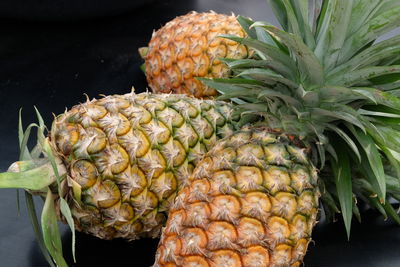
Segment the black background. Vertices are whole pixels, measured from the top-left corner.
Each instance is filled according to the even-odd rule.
[[[153,31],[178,15],[184,14],[192,10],[201,11],[213,10],[217,12],[239,14],[251,17],[256,20],[266,20],[275,24],[277,23],[264,0],[153,0],[146,4],[126,4],[126,8],[118,1],[108,3],[119,3],[118,7],[110,7],[108,13],[105,5],[98,5],[92,0],[92,9],[78,10],[74,6],[67,10],[32,10],[31,15],[25,10],[12,9],[6,14],[8,18],[0,18],[0,171],[4,171],[18,157],[17,132],[18,110],[23,107],[23,117],[25,124],[36,121],[33,112],[33,105],[37,106],[50,127],[52,113],[58,114],[77,103],[85,101],[84,93],[96,98],[99,94],[121,94],[129,92],[134,85],[138,93],[146,89],[145,79],[139,68],[141,61],[136,49],[147,44]],[[313,236],[315,243],[311,243],[305,261],[305,266],[377,266],[390,267],[400,266],[400,228],[393,223],[372,212],[366,212],[363,216],[363,224],[353,223],[351,238],[348,242],[342,223],[327,224],[322,221],[316,226]],[[76,266],[150,266],[153,262],[158,240],[149,239],[131,242],[121,240],[105,241],[82,234],[77,234],[77,264],[72,263],[70,248],[71,239],[70,233],[64,225],[60,225],[62,230],[65,256],[70,264]],[[21,215],[17,215],[15,189],[0,190],[0,266],[47,266],[35,241],[34,235],[28,219],[25,205],[22,197]]]

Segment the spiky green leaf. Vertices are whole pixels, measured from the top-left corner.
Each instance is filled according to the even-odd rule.
[[[335,132],[340,138],[348,144],[349,148],[353,151],[359,162],[361,162],[361,156],[356,144],[355,143],[352,139],[351,137],[338,127],[334,125],[327,124],[326,127],[331,130]]]
[[[287,31],[289,30],[288,25],[288,20],[286,10],[284,4],[282,0],[268,0],[268,2],[272,9],[280,24],[283,28],[283,29]]]
[[[63,257],[62,251],[62,247],[61,238],[58,227],[57,220],[56,210],[54,204],[54,198],[51,190],[48,190],[45,202],[43,209],[41,220],[43,236],[43,239],[47,249],[54,260],[58,266],[62,267],[66,267],[68,266]]]
[[[254,22],[249,18],[242,16],[239,15],[237,18],[237,20],[243,29],[247,34],[250,38],[257,39],[257,34],[255,29],[250,29],[250,27]]]
[[[296,15],[296,17],[298,21],[300,33],[300,36],[302,36],[304,41],[310,49],[314,49],[315,45],[315,40],[312,31],[312,26],[310,23],[310,16],[312,20],[313,19],[310,15],[309,13],[314,11],[310,8],[313,7],[312,1],[306,0],[290,0],[290,2],[293,8],[292,9]]]
[[[269,69],[257,68],[249,68],[240,72],[239,76],[247,76],[256,80],[261,81],[268,85],[274,85],[277,83],[281,83],[285,85],[290,88],[294,89],[298,87],[298,85],[290,80],[276,73]]]
[[[346,37],[347,27],[349,26],[349,22],[351,15],[353,0],[342,1],[338,0],[332,0],[328,2],[327,13],[324,19],[322,28],[318,35],[316,43],[315,54],[319,59],[323,63],[325,70],[329,70],[335,66],[340,52],[341,47],[342,47]]]
[[[348,61],[338,66],[334,69],[328,72],[327,78],[328,80],[336,75],[345,73],[351,71],[369,66],[375,65],[379,63],[383,60],[388,58],[392,58],[400,53],[400,35],[383,41],[376,44],[364,50],[360,53],[356,55]]]
[[[295,78],[291,72],[291,70],[283,64],[274,60],[268,59],[264,60],[246,59],[235,60],[233,59],[221,59],[223,58],[219,59],[226,64],[231,70],[253,68],[267,68],[272,70],[291,80],[295,80]]]
[[[347,153],[348,153],[344,146],[341,142],[336,142],[335,146],[338,153],[338,161],[332,161],[332,169],[334,173],[336,186],[343,219],[345,226],[348,238],[350,237],[353,204],[352,183],[350,167],[350,160]]]
[[[373,78],[389,74],[400,73],[400,65],[395,65],[391,66],[378,66],[368,67],[358,70],[353,71],[340,75],[333,77],[326,81],[329,85],[330,84],[345,86],[351,86]]]
[[[290,69],[292,73],[296,73],[297,71],[295,65],[295,63],[285,52],[278,48],[274,46],[260,41],[255,39],[247,38],[241,38],[236,36],[230,35],[222,35],[220,36],[237,42],[248,46],[258,51],[263,55],[276,61],[281,63],[285,66]]]
[[[338,64],[341,64],[345,62],[349,59],[357,52],[367,44],[373,41],[383,34],[388,32],[400,26],[400,5],[396,6],[393,6],[393,8],[384,12],[379,14],[370,20],[366,21],[360,28],[346,40],[342,48],[341,47],[340,55],[338,60]]]
[[[51,267],[55,267],[55,265],[48,251],[44,242],[42,233],[37,216],[37,214],[35,206],[32,195],[29,192],[25,191],[25,198],[29,216],[35,235],[35,236],[42,254],[48,263]]]
[[[76,262],[75,249],[75,239],[76,241],[75,234],[75,226],[71,211],[68,204],[64,198],[60,198],[60,209],[62,214],[66,220],[68,224],[72,234],[72,253],[74,262]]]
[[[321,85],[324,80],[324,74],[323,69],[320,62],[313,52],[304,44],[300,37],[283,31],[273,26],[268,25],[264,25],[256,22],[252,27],[262,27],[268,32],[275,38],[279,41],[286,45],[294,54],[297,60],[299,70],[302,74],[302,79],[307,83],[314,85]]]
[[[382,0],[354,0],[354,3],[352,7],[352,15],[349,24],[349,26],[346,37],[351,35],[355,33],[367,20],[372,15],[376,12],[377,6],[379,6],[379,2],[382,2]]]

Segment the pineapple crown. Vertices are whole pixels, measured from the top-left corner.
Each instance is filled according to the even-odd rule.
[[[400,200],[400,98],[400,35],[381,41],[377,39],[400,25],[400,5],[398,0],[311,0],[307,1],[285,0],[269,0],[270,4],[283,29],[282,30],[265,22],[255,22],[239,15],[238,20],[248,35],[244,38],[228,35],[224,37],[246,45],[254,50],[254,57],[247,59],[222,59],[231,68],[233,76],[227,79],[201,79],[208,85],[218,90],[221,94],[220,99],[229,99],[237,103],[236,110],[242,115],[243,123],[247,122],[256,115],[262,117],[268,126],[297,136],[313,145],[314,160],[320,165],[322,201],[326,215],[341,211],[349,236],[352,216],[360,217],[356,199],[362,199],[372,207],[378,209],[385,217],[390,216],[400,224],[400,218],[389,202],[389,198]]]

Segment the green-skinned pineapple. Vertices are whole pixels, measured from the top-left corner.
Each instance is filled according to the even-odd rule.
[[[222,102],[202,101],[180,95],[167,95],[137,94],[133,93],[121,96],[111,96],[79,105],[57,117],[53,124],[50,139],[54,150],[66,167],[70,186],[79,191],[80,199],[76,199],[73,194],[69,195],[75,203],[71,209],[78,229],[106,239],[118,237],[134,239],[140,234],[156,236],[165,219],[165,215],[177,192],[202,156],[218,139],[231,133],[233,128],[230,105]]]
[[[166,214],[177,193],[186,183],[194,167],[208,150],[220,139],[231,134],[236,127],[236,120],[233,116],[231,104],[219,101],[200,100],[183,95],[158,95],[146,93],[132,94],[109,96],[74,106],[68,111],[56,117],[47,138],[43,136],[44,124],[39,127],[39,146],[30,153],[23,145],[22,160],[13,164],[8,173],[0,174],[0,187],[14,187],[27,189],[46,198],[46,202],[42,217],[47,219],[41,223],[46,227],[52,225],[55,214],[66,222],[72,222],[72,228],[105,239],[119,238],[134,239],[144,236],[157,237],[166,219]],[[62,257],[50,249],[59,237],[53,235],[51,243],[46,245],[57,264],[63,264]],[[46,157],[38,157],[37,151],[41,151]],[[57,165],[58,175],[50,163]],[[62,202],[68,203],[63,208]]]

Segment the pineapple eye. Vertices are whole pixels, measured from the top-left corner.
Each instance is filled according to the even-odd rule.
[[[74,180],[82,187],[82,191],[94,185],[98,178],[98,173],[96,167],[90,162],[86,160],[77,160],[72,166],[71,171],[71,175]]]
[[[188,257],[184,257],[183,264],[183,266],[202,266],[206,267],[210,266],[205,258],[201,256],[186,256]]]
[[[132,191],[130,193],[131,197],[134,197],[141,193],[145,188],[147,184],[147,180],[142,170],[137,166],[132,166],[127,178],[131,184],[129,189]]]
[[[260,221],[256,219],[247,217],[243,217],[239,222],[237,227],[238,237],[239,238],[238,242],[243,245],[247,247],[251,245],[256,245],[263,241],[265,238],[265,234],[264,227]]]
[[[187,228],[182,234],[182,255],[202,255],[202,250],[203,252],[207,244],[207,236],[205,232],[200,228]]]
[[[244,252],[243,262],[245,266],[249,266],[253,267],[260,266],[268,266],[270,263],[270,254],[267,249],[261,246],[252,246],[247,248],[245,254]]]
[[[69,155],[73,151],[74,145],[78,143],[79,139],[79,132],[77,128],[74,124],[66,124],[68,125],[63,125],[59,128],[56,129],[55,137],[55,141],[58,149],[59,149],[61,153],[65,155]]]
[[[248,192],[260,189],[263,182],[263,178],[260,169],[256,167],[241,166],[236,173],[237,185],[238,189],[243,192]]]
[[[236,222],[237,218],[239,217],[240,209],[240,203],[236,198],[236,197],[229,195],[220,195],[215,197],[212,201],[210,206],[212,211],[211,218],[215,220],[223,220],[228,221],[233,223]]]
[[[99,152],[103,150],[106,146],[107,142],[105,133],[99,129],[97,128],[91,127],[87,129],[86,128],[87,139],[92,140],[87,148],[87,152],[90,154],[94,154]]]
[[[231,250],[225,249],[227,250],[217,250],[216,252],[212,253],[211,261],[217,266],[223,266],[240,267],[242,266],[240,256],[235,252]]]
[[[119,208],[120,221],[122,222],[126,222],[131,221],[134,217],[134,211],[131,205],[127,203],[122,203],[120,209]]]
[[[277,264],[279,266],[289,266],[291,259],[292,248],[289,245],[285,244],[280,244],[276,246],[271,256],[273,262]]]

